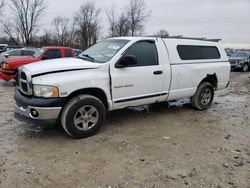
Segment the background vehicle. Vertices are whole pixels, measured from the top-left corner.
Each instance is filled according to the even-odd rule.
[[[5,52],[8,46],[7,44],[0,44],[0,53]]]
[[[14,49],[19,49],[24,47],[21,46],[17,46],[5,44],[0,44],[0,54],[6,51],[8,51]]]
[[[82,50],[78,49],[73,49],[73,50],[75,57],[78,57],[79,54],[83,52]]]
[[[0,63],[4,61],[7,58],[17,57],[24,56],[34,56],[32,55],[40,49],[37,48],[24,48],[20,49],[15,49],[7,51],[4,52],[0,54]]]
[[[32,63],[44,60],[59,58],[74,57],[73,49],[72,48],[64,47],[56,47],[50,46],[52,47],[44,47],[39,50],[35,53],[34,53],[32,57],[26,56],[28,57],[10,58],[6,59],[1,65],[0,74],[0,78],[6,81],[8,81],[16,77],[17,71],[18,68],[23,65]]]
[[[15,116],[26,120],[45,121],[60,121],[65,131],[71,136],[77,138],[81,138],[91,136],[99,130],[105,121],[107,111],[111,111],[128,107],[179,99],[185,97],[190,97],[192,106],[199,110],[204,110],[210,107],[213,101],[215,90],[225,89],[229,85],[230,65],[225,51],[216,40],[211,40],[184,38],[126,37],[109,39],[96,44],[79,55],[80,59],[72,58],[60,60],[51,60],[43,63],[43,67],[38,64],[26,65],[19,69],[18,80],[19,86],[15,93]]]
[[[250,67],[250,53],[246,51],[238,51],[234,53],[233,53],[231,57],[229,57],[229,60],[231,65],[231,69],[239,69],[243,71],[244,72],[245,72],[249,71]]]

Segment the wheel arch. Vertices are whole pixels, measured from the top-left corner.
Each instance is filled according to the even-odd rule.
[[[95,97],[101,100],[103,103],[107,111],[109,108],[109,107],[106,94],[105,93],[102,89],[98,88],[83,88],[85,89],[80,89],[73,92],[66,98],[68,98],[67,102],[71,99],[76,96],[85,94],[94,96]]]
[[[213,85],[214,88],[217,89],[218,83],[218,79],[216,73],[212,74],[207,74],[207,76],[201,81],[199,85],[205,82],[207,82]]]

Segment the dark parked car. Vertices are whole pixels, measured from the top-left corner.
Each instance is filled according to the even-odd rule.
[[[249,71],[250,67],[250,53],[246,51],[238,51],[234,53],[233,53],[231,57],[229,57],[229,60],[231,65],[231,69],[239,69],[243,71],[244,72],[245,72]]]
[[[0,44],[0,53],[5,52],[8,46],[7,44]]]
[[[5,44],[0,44],[0,54],[6,51],[14,49],[19,49],[24,47],[21,46],[16,46]]]

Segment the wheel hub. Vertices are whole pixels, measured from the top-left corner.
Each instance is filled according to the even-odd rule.
[[[93,106],[88,105],[81,107],[76,113],[74,119],[74,124],[76,128],[82,131],[84,131],[88,130],[92,128],[97,124],[99,117],[99,113],[97,109]]]
[[[201,95],[201,103],[204,105],[208,105],[210,101],[212,96],[211,91],[207,88],[208,89],[204,89]]]
[[[246,65],[243,66],[243,71],[246,72],[248,71],[248,66]]]

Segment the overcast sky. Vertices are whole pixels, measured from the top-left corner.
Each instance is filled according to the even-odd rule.
[[[146,25],[146,34],[153,34],[159,30],[164,29],[168,30],[171,35],[181,35],[194,37],[198,37],[221,38],[226,45],[226,46],[243,47],[250,48],[250,0],[145,0],[146,3],[149,10],[152,10],[152,16]],[[47,8],[42,20],[42,27],[51,28],[51,21],[54,17],[59,15],[71,18],[78,9],[80,5],[85,1],[83,0],[46,0]],[[95,0],[96,6],[102,9],[102,21],[103,29],[102,33],[106,33],[107,20],[105,14],[105,9],[115,5],[118,11],[123,9],[129,2],[129,0]]]

